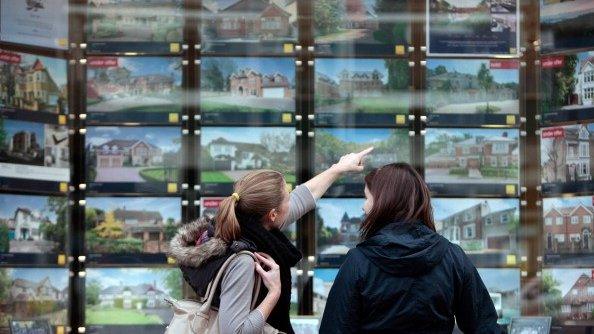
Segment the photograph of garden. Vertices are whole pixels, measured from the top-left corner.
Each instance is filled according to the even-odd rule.
[[[540,0],[540,38],[543,51],[547,52],[571,49],[586,48],[594,44],[594,3],[590,0]]]
[[[313,3],[313,13],[315,41],[318,44],[344,43],[349,45],[361,43],[371,44],[402,45],[407,45],[410,38],[410,30],[411,18],[405,15],[408,9],[407,0],[318,0]]]
[[[519,215],[519,201],[515,199],[484,199],[462,198],[434,198],[432,202],[434,213],[435,224],[437,232],[453,243],[462,247],[467,254],[506,254],[517,253],[518,247],[518,229],[520,224]]]
[[[318,173],[326,169],[339,160],[341,156],[351,152],[356,152],[372,146],[374,147],[373,152],[367,157],[366,170],[364,173],[368,173],[371,169],[395,162],[406,162],[410,161],[410,150],[408,129],[367,129],[359,128],[355,129],[351,128],[317,128],[315,135],[315,172]],[[337,181],[339,183],[363,183],[362,174],[347,174]]]
[[[316,222],[317,253],[318,261],[325,262],[330,258],[340,259],[346,255],[348,251],[359,243],[359,229],[364,219],[363,204],[365,199],[355,198],[323,198],[318,200],[315,214]]]
[[[519,143],[518,139],[519,131],[515,129],[441,129],[435,128],[427,130],[425,138],[425,178],[428,183],[459,183],[500,184],[517,184],[519,180]]]
[[[426,69],[427,88],[425,99],[427,113],[448,114],[519,114],[519,62],[514,60],[474,60],[428,59]]]
[[[89,57],[87,64],[86,99],[88,112],[151,112],[180,113],[183,101],[183,94],[181,86],[182,76],[182,66],[180,58],[151,57]]]
[[[591,323],[594,318],[594,310],[590,307],[594,302],[594,295],[592,291],[594,288],[594,268],[584,268],[580,269],[564,268],[556,268],[552,269],[544,269],[542,275],[542,294],[544,302],[544,308],[543,313],[553,318],[553,324],[560,325],[567,321],[585,321]]]
[[[410,95],[409,88],[411,84],[409,63],[404,59],[386,59],[322,58],[315,61],[315,113],[386,113],[409,114]]]
[[[10,321],[35,321],[48,323],[53,326],[68,324],[68,284],[69,280],[68,269],[60,268],[0,268],[0,331],[7,334]]]
[[[86,29],[87,41],[92,42],[177,42],[182,40],[182,33],[184,21],[182,12],[183,8],[183,0],[88,0]]]
[[[231,183],[238,180],[251,171],[262,169],[271,169],[276,170],[284,174],[287,183],[295,183],[296,154],[295,149],[295,128],[269,127],[245,127],[237,128],[215,127],[203,127],[201,134],[201,177],[202,183]]]
[[[68,112],[67,73],[67,60],[4,50],[0,49],[0,108],[4,108],[55,113],[64,113]]]
[[[203,57],[201,63],[200,86],[200,107],[202,112],[207,113],[219,112],[224,113],[243,113],[247,112],[266,113],[295,112],[295,65],[293,59],[289,58],[235,58],[229,57],[223,58]]]
[[[170,297],[177,299],[182,299],[182,272],[176,268],[93,268],[87,270],[85,282],[85,312],[87,325],[168,325],[173,315],[173,309],[163,298]]]
[[[87,127],[85,153],[87,178],[88,182],[125,182],[130,183],[153,182],[177,182],[179,175],[181,136],[180,129],[176,127]]]
[[[32,253],[43,254],[64,252],[67,240],[68,203],[66,197],[24,195],[10,194],[0,194],[0,253]]]
[[[87,197],[85,209],[85,245],[88,253],[165,253],[168,249],[168,243],[175,234],[181,222],[180,198],[162,197],[145,197],[139,198],[117,197]]]
[[[512,318],[520,316],[520,269],[503,269],[477,268],[479,274],[483,282],[487,289],[495,307],[498,317],[497,323],[501,324],[508,325]]]

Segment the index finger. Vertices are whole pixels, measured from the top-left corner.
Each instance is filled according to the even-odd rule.
[[[374,147],[369,147],[357,153],[360,157],[364,157],[365,156],[371,152],[373,151]]]
[[[266,257],[258,253],[255,253],[255,254],[258,258],[260,261],[269,266],[271,266],[276,263],[274,261],[270,256]]]

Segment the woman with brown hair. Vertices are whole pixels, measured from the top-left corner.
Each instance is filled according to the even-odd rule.
[[[336,179],[346,172],[363,172],[363,159],[372,149],[368,149],[361,152],[348,154],[342,157],[339,162],[302,185],[298,186],[289,194],[283,174],[270,170],[251,172],[234,184],[234,193],[222,200],[214,222],[205,217],[182,227],[170,243],[169,255],[179,263],[185,279],[199,296],[204,296],[210,283],[225,260],[233,254],[243,250],[254,252],[260,263],[256,263],[251,256],[242,254],[232,260],[221,281],[220,290],[216,294],[212,305],[219,309],[219,333],[261,334],[266,322],[284,333],[293,333],[289,318],[291,291],[291,277],[290,270],[303,256],[280,230],[286,227],[315,207],[316,202]],[[265,289],[261,290],[254,310],[250,309],[256,273],[261,276]]]
[[[501,333],[497,320],[497,315],[489,294],[475,268],[461,248],[436,233],[432,213],[429,190],[421,176],[410,165],[403,163],[393,163],[374,170],[365,177],[365,201],[363,209],[366,215],[361,227],[361,243],[349,252],[337,275],[328,297],[319,333],[452,333],[455,322],[464,333]]]

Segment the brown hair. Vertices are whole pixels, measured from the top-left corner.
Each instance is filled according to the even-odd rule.
[[[386,225],[394,221],[409,222],[420,221],[435,232],[435,228],[430,200],[430,192],[422,177],[413,167],[406,163],[392,163],[371,171],[365,178],[365,184],[373,197],[373,206],[361,225],[361,234],[362,240],[366,240]]]
[[[230,242],[239,239],[241,231],[238,219],[238,214],[253,216],[261,218],[267,214],[270,210],[279,208],[283,202],[285,182],[283,175],[279,172],[271,170],[260,170],[249,173],[234,184],[234,193],[237,193],[239,199],[229,196],[220,203],[218,211],[215,217],[215,237],[220,238],[226,242]]]

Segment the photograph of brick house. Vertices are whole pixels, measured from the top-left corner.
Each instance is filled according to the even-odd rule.
[[[389,60],[377,59],[353,59],[339,58],[325,59],[316,59],[315,82],[315,93],[314,98],[316,113],[354,113],[358,112],[379,113],[408,113],[410,96],[409,98],[410,71],[406,62],[394,59]]]
[[[339,199],[331,198],[323,198],[318,201],[316,209],[316,239],[318,263],[331,263],[339,265],[343,257],[347,255],[348,250],[354,247],[359,243],[360,235],[359,229],[364,218],[364,213],[362,210],[364,200],[357,198],[343,198]]]
[[[496,129],[434,129],[427,131],[425,142],[425,155],[426,177],[427,182],[446,183],[501,183],[506,184],[518,182],[519,150],[518,131],[511,129],[500,130]]]
[[[592,180],[592,174],[591,169],[594,162],[594,124],[578,124],[564,126],[545,128],[541,129],[541,182],[546,183],[580,182],[587,182]]]
[[[67,325],[68,287],[68,270],[63,268],[0,268],[0,277],[6,278],[0,281],[0,295],[5,296],[1,303],[0,314],[0,329],[8,328],[10,320],[46,320],[53,326],[60,325]]]
[[[546,305],[547,315],[553,316],[553,324],[558,325],[563,325],[567,321],[571,321],[573,325],[590,324],[594,317],[594,269],[590,267],[580,269],[566,268],[545,269],[542,274],[543,280],[547,282],[543,295],[546,296]],[[588,264],[592,264],[591,260]]]
[[[427,79],[426,106],[428,112],[437,113],[474,114],[478,113],[495,114],[519,114],[519,62],[503,60],[469,60],[431,59],[427,61],[426,74]]]
[[[177,182],[178,176],[179,156],[181,136],[178,128],[170,127],[88,127],[86,137],[86,151],[87,178],[91,181],[98,182]]]
[[[181,86],[182,74],[181,58],[169,57],[89,57],[87,68],[86,95],[87,109],[89,113],[98,112],[181,112],[182,102],[182,90]]]
[[[93,253],[163,253],[167,251],[169,242],[181,222],[180,199],[165,197],[156,198],[146,197],[139,198],[105,197],[88,197],[85,212],[85,221],[86,231],[85,235],[87,251]]]
[[[0,108],[13,108],[21,110],[55,113],[64,113],[68,112],[67,103],[67,64],[66,60],[22,53],[0,50]]]
[[[227,57],[223,58],[211,57],[204,57],[201,64],[200,99],[201,111],[211,113],[243,113],[247,112],[262,113],[283,113],[287,112],[294,113],[295,109],[295,64],[290,58],[239,58]]]
[[[515,253],[518,249],[519,205],[518,200],[510,199],[470,199],[438,198],[433,200],[434,214],[437,232],[445,237],[451,242],[460,245],[467,253]]]
[[[594,319],[594,275],[585,273],[582,273],[572,286],[568,293],[563,296],[563,302],[561,306],[561,313],[564,318],[568,320],[589,320]]]
[[[87,40],[95,42],[178,42],[182,40],[183,20],[182,10],[184,5],[182,0],[169,1],[165,0],[89,0],[87,7],[88,17],[86,25]]]
[[[94,268],[87,270],[85,285],[86,296],[85,312],[87,325],[163,325],[163,329],[170,322],[173,315],[172,307],[164,300],[165,296],[181,300],[182,290],[182,274],[178,269],[168,268]]]
[[[208,0],[203,2],[202,24],[201,29],[203,40],[215,42],[260,41],[288,41],[295,40],[297,29],[297,0]]]
[[[594,259],[594,247],[592,238],[594,230],[594,204],[592,196],[582,196],[578,197],[554,198],[545,198],[543,201],[543,222],[545,254],[551,255],[558,254],[574,254],[579,257],[580,261],[588,261],[588,257],[583,257],[591,254],[591,259]]]
[[[220,127],[203,127],[202,132],[201,152],[202,182],[209,183],[225,183],[234,182],[251,171],[261,169],[273,169],[284,173],[287,183],[293,183],[295,179],[295,137],[294,132],[291,128],[275,127],[264,128],[256,127],[243,127],[239,130]]]

